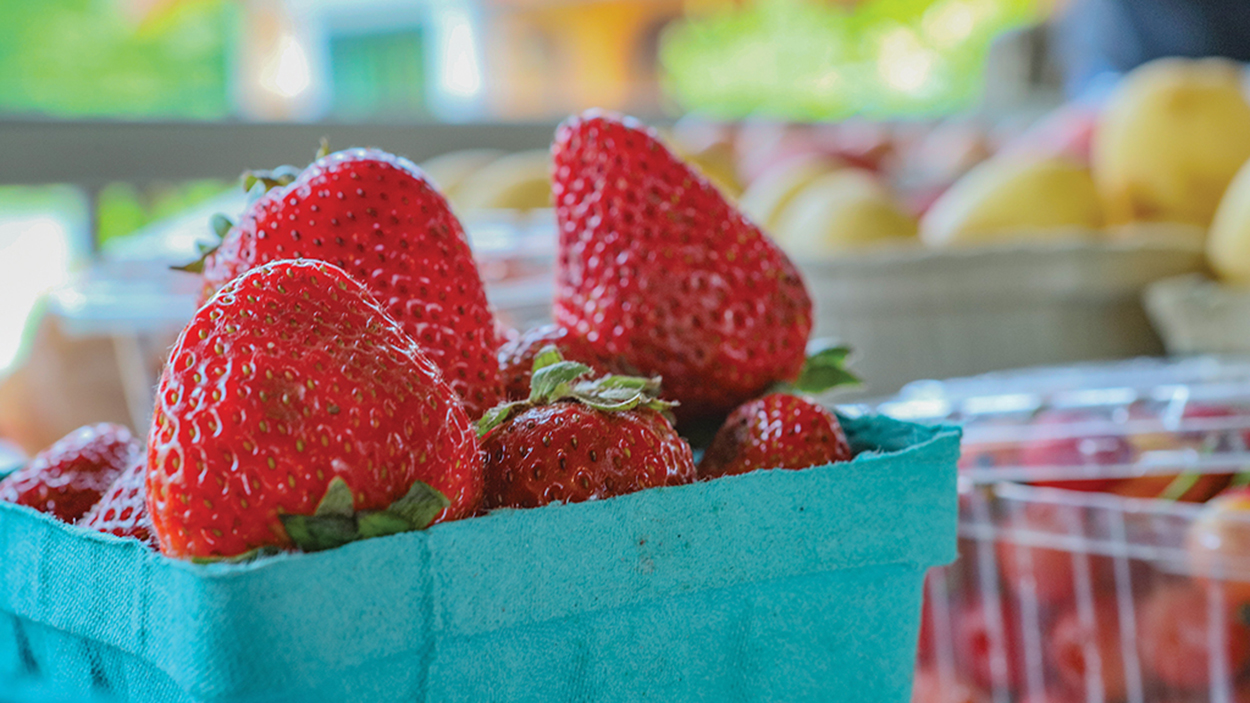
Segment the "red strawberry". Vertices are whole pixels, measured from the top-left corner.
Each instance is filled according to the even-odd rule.
[[[1144,670],[1168,686],[1189,690],[1214,688],[1210,680],[1211,640],[1215,626],[1210,617],[1209,599],[1204,591],[1191,585],[1169,585],[1155,589],[1138,607],[1138,643]],[[1230,618],[1225,618],[1221,640],[1226,670],[1232,679],[1250,663],[1250,630]]]
[[[332,262],[358,280],[435,362],[474,418],[497,402],[501,393],[496,360],[495,320],[486,300],[484,287],[461,225],[450,210],[446,201],[415,165],[405,159],[374,149],[355,149],[327,155],[306,168],[293,183],[268,191],[247,210],[239,224],[228,231],[219,249],[205,257],[203,272],[209,294],[247,270],[275,260],[308,258]]]
[[[559,326],[549,324],[530,329],[515,339],[503,344],[498,353],[500,375],[504,384],[505,395],[508,400],[523,400],[529,397],[533,363],[539,352],[548,346],[555,346],[566,359],[583,363],[598,371],[627,372],[600,355],[585,340]]]
[[[1087,690],[1087,679],[1097,682],[1103,690],[1102,700],[1113,701],[1123,699],[1127,687],[1116,602],[1111,598],[1103,598],[1094,602],[1092,620],[1087,622],[1076,610],[1069,610],[1058,619],[1051,632],[1048,644],[1048,653],[1060,681],[1070,690]]]
[[[79,428],[36,456],[23,468],[0,481],[0,500],[28,506],[68,522],[75,522],[92,507],[141,450],[141,445],[124,426],[104,423]]]
[[[1000,601],[997,622],[991,622],[992,610],[987,602],[976,601],[964,605],[954,620],[954,649],[962,670],[983,689],[990,690],[1000,687],[1015,690],[1024,679],[1020,644],[1022,640],[1021,626],[1014,610]]]
[[[650,131],[634,120],[591,111],[560,125],[553,148],[553,192],[559,228],[555,322],[580,336],[605,357],[617,359],[645,375],[662,376],[666,396],[681,402],[675,411],[681,420],[723,416],[778,381],[794,379],[801,369],[812,321],[812,304],[798,272],[778,247],[719,193],[702,175],[678,158]]]
[[[647,488],[692,483],[696,472],[690,448],[661,413],[668,405],[656,399],[657,384],[652,380],[612,375],[595,380],[580,380],[592,370],[583,364],[562,360],[555,347],[546,347],[535,362],[532,393],[529,400],[502,405],[488,413],[479,424],[486,463],[486,508],[532,508],[555,502],[579,502],[626,494]]]
[[[1004,537],[995,543],[1000,572],[1008,590],[1015,596],[1035,598],[1040,604],[1052,606],[1072,601],[1076,596],[1079,570],[1087,568],[1092,590],[1099,591],[1109,588],[1114,582],[1113,563],[1104,556],[1030,545],[1029,541],[1040,538],[1069,539],[1080,534],[1081,513],[1073,507],[1049,503],[1028,503],[1022,511],[1006,518],[1004,525]]]
[[[771,468],[798,469],[851,460],[852,455],[847,439],[836,417],[825,407],[809,399],[784,393],[772,393],[762,398],[746,403],[734,411],[717,433],[699,465],[700,479],[708,479]]]
[[[1189,526],[1186,537],[1186,548],[1190,573],[1212,585],[1219,584],[1226,602],[1236,611],[1250,604],[1250,580],[1243,566],[1246,554],[1250,554],[1250,486],[1239,486],[1226,490],[1202,507],[1201,511]]]
[[[481,460],[477,442],[462,404],[415,341],[375,303],[368,291],[332,264],[283,260],[255,269],[227,284],[197,313],[175,343],[159,385],[148,456],[149,509],[164,554],[177,557],[230,557],[264,546],[319,548],[327,542],[304,539],[318,529],[298,520],[301,535],[290,535],[293,516],[324,515],[342,524],[353,512],[381,511],[401,499],[427,484],[446,496],[451,505],[434,513],[444,520],[471,516],[479,507],[482,488]],[[375,513],[358,519],[360,535],[377,534]],[[357,524],[339,525],[349,534]]]
[[[102,498],[88,512],[78,524],[91,529],[124,537],[133,537],[153,547],[158,547],[151,528],[151,520],[146,508],[146,466],[142,455],[136,455],[128,468],[120,474]]]
[[[1100,491],[1108,489],[1116,483],[1116,478],[1107,479],[1103,467],[1131,463],[1136,455],[1132,446],[1123,436],[1104,435],[1100,436],[1065,436],[1037,439],[1028,442],[1021,448],[1020,465],[1064,472],[1081,478],[1074,480],[1038,481],[1035,485],[1086,491]],[[1066,425],[1075,425],[1092,420],[1088,416],[1074,412],[1047,411],[1039,414],[1033,424],[1043,432],[1062,433]]]
[[[958,676],[948,678],[943,676],[935,670],[921,667],[914,672],[912,695],[911,699],[912,703],[988,703],[989,697],[985,695],[969,682]]]

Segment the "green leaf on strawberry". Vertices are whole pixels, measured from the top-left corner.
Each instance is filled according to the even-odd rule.
[[[835,345],[823,348],[808,356],[796,380],[791,383],[779,384],[779,390],[816,394],[830,390],[836,387],[859,385],[861,380],[845,368],[845,363],[851,351],[847,346]]]
[[[675,406],[675,402],[659,399],[661,384],[660,379],[615,375],[594,379],[583,379],[594,370],[584,364],[564,360],[559,350],[553,344],[541,349],[534,359],[529,398],[524,401],[516,401],[498,405],[486,412],[476,425],[479,439],[519,412],[532,407],[552,404],[562,400],[576,400],[597,410],[608,412],[619,412],[643,408],[665,413]]]
[[[418,481],[413,484],[407,494],[382,511],[355,511],[351,489],[342,478],[336,477],[330,483],[324,496],[313,515],[284,515],[280,517],[293,543],[303,551],[312,552],[335,548],[359,540],[425,529],[450,502],[445,496],[425,483]]]

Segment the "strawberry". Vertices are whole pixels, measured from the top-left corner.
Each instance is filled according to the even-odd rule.
[[[152,547],[158,547],[151,528],[151,522],[146,505],[146,465],[140,452],[134,458],[128,467],[114,481],[102,498],[88,511],[78,524],[91,529],[124,537],[133,537]]]
[[[1210,681],[1212,640],[1217,623],[1211,621],[1208,594],[1202,589],[1190,584],[1177,584],[1158,587],[1138,605],[1138,643],[1144,669],[1164,684],[1180,689],[1205,690],[1216,687],[1218,683]],[[1224,669],[1233,677],[1250,663],[1250,629],[1226,616],[1219,639],[1223,649]]]
[[[1003,519],[1001,538],[994,542],[998,565],[1006,589],[1021,600],[1035,600],[1042,605],[1053,607],[1076,600],[1080,572],[1087,573],[1091,590],[1097,593],[1114,588],[1114,564],[1107,556],[1032,545],[1039,537],[1052,542],[1058,539],[1071,539],[1083,532],[1082,515],[1078,509],[1068,505],[1040,502],[1024,504],[1022,510]]]
[[[1024,679],[1021,653],[1022,631],[1016,612],[1001,601],[998,605],[998,617],[994,620],[992,607],[988,601],[975,601],[964,604],[954,620],[954,650],[961,670],[969,675],[971,680],[987,691],[999,687],[1016,690]]]
[[[671,405],[656,399],[658,387],[656,380],[621,376],[608,376],[594,380],[584,379],[592,370],[584,364],[563,360],[555,347],[548,346],[535,358],[531,393],[527,400],[505,404],[490,411],[479,424],[486,471],[486,508],[534,508],[554,502],[579,502],[626,494],[651,487],[687,484],[695,479],[696,471],[689,445],[681,439],[662,413]]]
[[[662,376],[666,394],[680,403],[675,410],[682,423],[699,418],[719,418],[776,383],[796,377],[802,366],[812,322],[812,304],[798,271],[776,245],[694,169],[679,159],[648,129],[632,119],[592,111],[566,121],[558,128],[553,149],[553,193],[559,229],[554,321],[579,336],[603,356],[618,360],[644,375]]]
[[[1106,478],[1104,467],[1132,463],[1136,455],[1132,446],[1123,436],[1107,434],[1092,436],[1066,436],[1046,437],[1030,440],[1022,447],[1018,463],[1023,466],[1065,472],[1070,475],[1081,477],[1074,480],[1036,481],[1035,485],[1086,491],[1104,491],[1117,483],[1115,478]],[[1066,411],[1042,411],[1034,420],[1034,426],[1040,430],[1040,434],[1052,433],[1063,435],[1068,426],[1075,427],[1094,418],[1078,412]]]
[[[1250,605],[1250,577],[1243,566],[1246,554],[1250,554],[1250,486],[1237,486],[1226,490],[1204,505],[1187,530],[1185,545],[1190,573],[1213,585],[1218,583],[1228,604],[1235,610],[1241,610]]]
[[[699,465],[699,475],[702,480],[746,473],[759,469],[799,469],[851,460],[852,452],[838,420],[827,408],[807,398],[778,392],[744,404],[733,412],[716,434]]]
[[[495,351],[497,347],[495,320],[484,293],[484,286],[461,225],[442,196],[415,165],[405,159],[374,149],[353,149],[321,157],[290,183],[290,173],[276,180],[261,179],[273,187],[250,206],[237,226],[229,227],[219,248],[208,254],[202,265],[208,294],[249,269],[275,260],[309,258],[331,262],[357,279],[439,367],[474,419],[498,401],[501,393]]]
[[[608,359],[602,357],[580,337],[557,325],[548,324],[531,329],[501,346],[498,353],[501,378],[504,384],[504,394],[509,401],[524,400],[529,396],[533,363],[539,352],[548,346],[555,346],[566,359],[587,364],[594,370],[627,373],[625,369],[619,369]]]
[[[475,514],[483,492],[479,448],[462,403],[418,344],[374,300],[367,290],[337,267],[322,262],[279,261],[254,269],[225,285],[195,316],[176,341],[160,381],[148,451],[149,510],[163,553],[177,557],[233,557],[262,547],[320,549],[356,538],[421,527],[431,519],[448,520]],[[435,500],[441,501],[433,512],[419,518]]]
[[[990,698],[969,682],[958,676],[944,676],[931,668],[919,668],[914,673],[911,702],[916,703],[989,703]]]
[[[1094,601],[1093,618],[1088,621],[1074,609],[1059,615],[1048,638],[1047,652],[1059,680],[1066,688],[1075,691],[1090,691],[1091,682],[1102,689],[1101,697],[1090,696],[1096,700],[1116,701],[1124,698],[1127,684],[1116,602],[1112,596]]]
[[[141,450],[141,445],[124,426],[102,423],[80,428],[61,439],[35,457],[23,468],[0,481],[0,500],[24,505],[53,515],[66,522],[75,522],[92,507]]]

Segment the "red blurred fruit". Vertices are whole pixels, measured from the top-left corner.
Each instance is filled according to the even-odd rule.
[[[1088,566],[1091,591],[1098,591],[1110,585],[1114,576],[1111,563],[1106,558],[1051,548],[1027,546],[1020,543],[1026,536],[1058,539],[1072,537],[1072,522],[1080,518],[1077,511],[1069,507],[1043,503],[1030,503],[1024,511],[1008,518],[1004,524],[1006,535],[995,544],[1000,573],[1008,589],[1019,598],[1031,591],[1040,604],[1053,605],[1069,602],[1075,597],[1079,565],[1084,561]]]
[[[1227,475],[1209,474],[1184,478],[1173,475],[1150,475],[1121,480],[1108,488],[1108,492],[1124,497],[1133,498],[1152,498],[1163,497],[1165,493],[1180,491],[1179,495],[1170,496],[1171,499],[1186,502],[1201,503],[1210,499],[1226,487],[1231,477]]]
[[[146,464],[143,455],[137,455],[129,466],[115,481],[98,503],[89,510],[79,524],[88,528],[123,537],[133,537],[153,548],[158,548],[146,504]]]
[[[1205,580],[1218,579],[1223,589],[1223,596],[1232,607],[1250,603],[1250,487],[1239,487],[1227,490],[1205,505],[1199,515],[1190,526],[1186,539],[1186,548],[1192,573]]]
[[[976,689],[974,685],[957,677],[953,679],[944,679],[935,671],[928,669],[919,669],[914,673],[913,684],[912,703],[989,703],[989,698]]]
[[[934,578],[931,573],[926,579],[926,586],[922,600],[922,610],[918,636],[917,653],[917,660],[921,663],[928,663],[932,660],[936,645],[934,639],[936,633],[932,603],[927,586],[929,578]]]
[[[1208,687],[1211,655],[1210,640],[1212,630],[1207,593],[1191,584],[1161,586],[1138,606],[1138,640],[1143,669],[1147,674],[1172,687],[1193,690]],[[1227,669],[1234,675],[1250,663],[1250,630],[1226,617],[1224,644]]]
[[[1066,692],[1060,691],[1047,691],[1036,694],[1028,695],[1021,699],[1019,703],[1081,703],[1082,698]]]
[[[126,427],[105,423],[77,429],[34,457],[26,466],[0,481],[0,500],[24,505],[71,523],[82,517],[101,497],[135,457],[141,453],[142,446]]]
[[[968,675],[971,681],[983,689],[992,690],[1000,685],[1014,691],[1022,680],[1021,659],[1019,655],[1020,627],[1014,612],[1004,604],[1000,603],[998,623],[991,622],[991,610],[986,602],[967,603],[957,614],[954,623],[954,635],[956,660],[961,670]],[[997,663],[994,658],[1001,658]]]
[[[1101,477],[1101,467],[1131,463],[1136,455],[1132,446],[1123,436],[1107,435],[1047,438],[1036,439],[1023,444],[1020,454],[1021,466],[1045,468],[1070,467],[1074,474],[1089,477],[1081,480],[1037,481],[1036,485],[1086,491],[1103,491],[1116,483],[1116,479]],[[1064,425],[1086,422],[1091,419],[1084,414],[1064,411],[1052,411],[1039,414],[1033,423],[1042,433],[1061,431]]]
[[[1059,617],[1050,633],[1047,645],[1047,652],[1053,667],[1063,685],[1073,691],[1085,691],[1087,676],[1101,682],[1104,700],[1113,701],[1122,698],[1127,689],[1116,602],[1111,598],[1103,598],[1094,603],[1093,623],[1084,623],[1075,609],[1070,609]]]

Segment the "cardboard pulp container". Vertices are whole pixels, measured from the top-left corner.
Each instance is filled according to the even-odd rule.
[[[1151,319],[1170,354],[1235,354],[1244,355],[1250,353],[1250,288],[1231,286],[1214,281],[1202,275],[1195,274],[1162,280],[1152,285],[1145,291],[1144,300]]]
[[[914,380],[965,376],[1003,369],[1160,354],[1164,349],[1142,306],[1141,293],[1152,281],[1205,269],[1201,241],[1192,236],[1140,234],[1127,239],[1081,238],[935,251],[922,248],[878,250],[822,261],[798,260],[816,306],[815,336],[833,337],[859,351],[852,359],[852,367],[865,381],[863,395],[885,395]]]
[[[89,532],[20,506],[0,504],[0,677],[23,675],[128,701],[384,702],[389,701],[825,701],[906,703],[909,699],[925,571],[955,558],[957,430],[865,416],[844,421],[857,456],[855,461],[798,471],[768,471],[586,503],[498,513],[313,554],[290,554],[238,565],[194,565],[165,558],[130,540]]]

